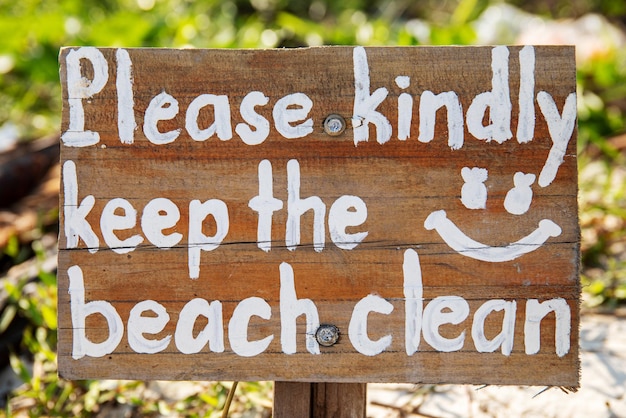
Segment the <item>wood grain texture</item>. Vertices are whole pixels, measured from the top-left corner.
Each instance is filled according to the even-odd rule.
[[[318,383],[312,385],[312,395],[313,409],[311,415],[312,418],[366,418],[366,384],[350,383]]]
[[[492,89],[491,47],[366,48],[371,93],[384,86],[389,94],[375,109],[393,126],[390,141],[380,145],[375,139],[377,130],[370,125],[370,139],[355,146],[353,132],[355,98],[354,47],[325,47],[289,50],[195,50],[131,49],[135,131],[132,145],[119,139],[116,49],[99,49],[108,64],[108,80],[100,92],[83,101],[84,129],[100,133],[99,143],[84,147],[61,146],[61,163],[72,161],[76,167],[79,205],[90,194],[95,200],[85,219],[99,239],[98,252],[89,251],[82,238],[75,248],[67,245],[65,209],[69,202],[61,185],[61,234],[59,242],[59,369],[62,376],[73,379],[98,378],[201,380],[273,380],[307,382],[392,382],[578,385],[579,236],[577,202],[576,130],[569,140],[555,179],[547,188],[532,184],[532,205],[522,216],[506,212],[504,204],[517,172],[539,175],[553,145],[547,122],[536,99],[534,139],[522,145],[515,138],[519,112],[520,47],[508,47],[512,138],[503,143],[475,139],[464,125],[464,145],[455,151],[448,146],[447,118],[443,108],[437,114],[433,140],[425,143],[418,140],[421,117],[419,105],[423,92],[456,92],[464,116],[476,96]],[[440,296],[457,296],[467,301],[471,312],[459,325],[443,324],[438,331],[448,339],[466,333],[460,350],[440,353],[422,338],[417,354],[405,353],[405,279],[402,262],[407,249],[420,255],[424,306]],[[126,329],[115,351],[100,357],[72,358],[74,335],[68,268],[79,265],[84,277],[85,301],[107,301],[116,309]],[[307,352],[304,316],[297,319],[297,353],[285,354],[281,346],[280,263],[288,263],[293,270],[297,298],[314,301],[321,323],[337,324],[342,334],[338,343],[314,355]],[[511,261],[494,263],[469,258],[451,248],[436,231],[424,228],[430,214],[440,210],[469,237],[493,247],[509,245],[536,230],[541,219],[551,219],[562,231],[536,250]],[[213,352],[206,346],[197,354],[181,354],[173,339],[181,309],[194,297],[222,303],[224,352]],[[190,201],[222,200],[228,208],[229,232],[216,250],[201,252],[198,280],[188,277]],[[534,97],[544,90],[552,96],[559,112],[576,88],[573,47],[535,47]],[[471,336],[474,313],[489,300],[516,301],[512,354],[478,352]],[[287,166],[292,159],[299,162],[300,197],[318,196],[325,204],[323,251],[313,249],[313,212],[301,216],[301,243],[291,252],[285,242],[289,192]],[[186,128],[186,112],[193,100],[202,94],[228,96],[233,139],[193,141]],[[541,321],[540,350],[536,355],[525,354],[526,307],[529,300],[543,301],[563,297],[571,313],[570,350],[562,357],[555,355],[555,316],[552,312]],[[150,299],[164,306],[170,319],[162,330],[147,339],[173,338],[163,351],[153,354],[137,354],[128,343],[127,322],[134,305]],[[236,356],[229,343],[229,320],[241,300],[261,297],[272,308],[269,320],[252,315],[246,337],[251,341],[274,335],[265,352],[251,357]],[[367,206],[367,221],[346,229],[350,233],[367,231],[367,237],[351,251],[334,245],[327,220],[333,203],[346,194],[359,197]],[[373,341],[390,334],[392,343],[379,355],[367,356],[356,351],[347,333],[355,304],[369,295],[378,295],[393,306],[391,314],[369,313],[367,335]],[[170,199],[180,211],[180,220],[165,234],[180,233],[182,238],[173,248],[159,249],[147,239],[140,222],[145,206],[156,197]],[[249,207],[250,200],[259,194],[258,166],[263,159],[272,162],[273,196],[284,204],[272,217],[271,252],[257,248],[258,214]],[[135,226],[114,232],[120,240],[139,234],[144,240],[132,251],[120,255],[107,246],[100,223],[104,209],[115,197],[127,200],[137,212]],[[304,137],[287,139],[277,131],[272,110],[280,99],[293,93],[305,93],[314,104],[306,117],[313,121],[313,132]],[[158,122],[160,132],[181,129],[178,137],[167,145],[155,145],[144,134],[145,113],[152,99],[164,91],[178,101],[179,111],[173,118]],[[260,90],[269,100],[254,110],[271,124],[267,138],[258,145],[246,145],[234,129],[245,121],[239,110],[245,95]],[[467,209],[462,201],[463,167],[480,167],[488,170],[486,207],[478,210]],[[409,139],[398,140],[398,99],[405,92],[414,99]],[[70,128],[67,57],[73,49],[63,49],[60,59],[64,106],[61,132]],[[110,334],[106,321],[98,314],[86,317],[86,338],[98,344]],[[341,136],[331,137],[324,132],[323,121],[332,112],[343,116],[349,126]],[[493,338],[502,330],[503,312],[492,312],[485,321],[486,338]],[[197,123],[202,129],[211,125],[215,117],[210,105],[201,111]],[[217,227],[210,216],[202,225],[205,235],[214,234]],[[410,86],[402,88],[395,82],[397,76],[410,76]],[[83,59],[83,76],[93,77],[91,66]],[[195,333],[207,324],[197,320]]]
[[[278,381],[274,383],[274,400],[272,416],[276,418],[305,417],[310,417],[311,413],[312,383],[300,382],[284,382]]]
[[[293,382],[275,382],[273,417],[278,418],[304,417],[317,418],[362,418],[366,417],[367,391],[367,385],[358,383],[315,383]]]

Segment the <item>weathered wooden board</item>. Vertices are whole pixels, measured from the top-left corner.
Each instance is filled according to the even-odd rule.
[[[573,47],[417,47],[395,48],[332,47],[288,50],[220,50],[102,49],[64,48],[59,56],[63,89],[61,230],[59,258],[59,371],[70,379],[99,378],[202,380],[267,380],[317,382],[398,382],[579,385],[578,333],[579,311],[575,64]],[[340,340],[326,348],[314,338],[321,323],[337,326]],[[333,113],[345,119],[346,130],[336,136],[325,131],[324,120]]]

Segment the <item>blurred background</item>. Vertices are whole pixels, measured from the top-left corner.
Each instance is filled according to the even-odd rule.
[[[621,0],[341,0],[229,0],[0,0],[0,405],[7,416],[220,416],[231,382],[192,382],[174,387],[162,382],[98,381],[63,381],[56,375],[56,241],[58,233],[59,150],[58,139],[61,111],[61,93],[57,64],[59,47],[84,45],[126,47],[253,48],[294,47],[322,45],[416,45],[573,44],[577,45],[579,194],[582,252],[583,311],[617,318],[625,316],[626,295],[626,2]],[[272,382],[242,382],[231,408],[231,416],[271,416]],[[437,387],[415,387],[413,394],[427,398]],[[390,405],[388,416],[408,416],[396,405]]]

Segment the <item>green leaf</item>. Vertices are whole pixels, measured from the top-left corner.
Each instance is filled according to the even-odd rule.
[[[7,243],[6,247],[4,249],[5,254],[14,259],[19,255],[20,250],[20,246],[18,237],[15,235],[11,235],[8,240]]]
[[[40,271],[38,275],[38,278],[47,286],[56,286],[57,282],[57,278],[56,274],[50,272]]]
[[[32,379],[31,374],[25,364],[14,352],[9,353],[10,365],[16,375],[24,382],[31,385]]]

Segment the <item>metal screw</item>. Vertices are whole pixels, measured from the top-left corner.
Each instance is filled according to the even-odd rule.
[[[337,114],[330,114],[324,121],[324,130],[328,135],[333,136],[337,136],[341,135],[344,131],[346,127],[346,123],[343,117]]]
[[[322,346],[329,347],[333,345],[338,341],[340,334],[339,329],[335,325],[327,324],[322,324],[317,330],[315,336],[318,343]]]

